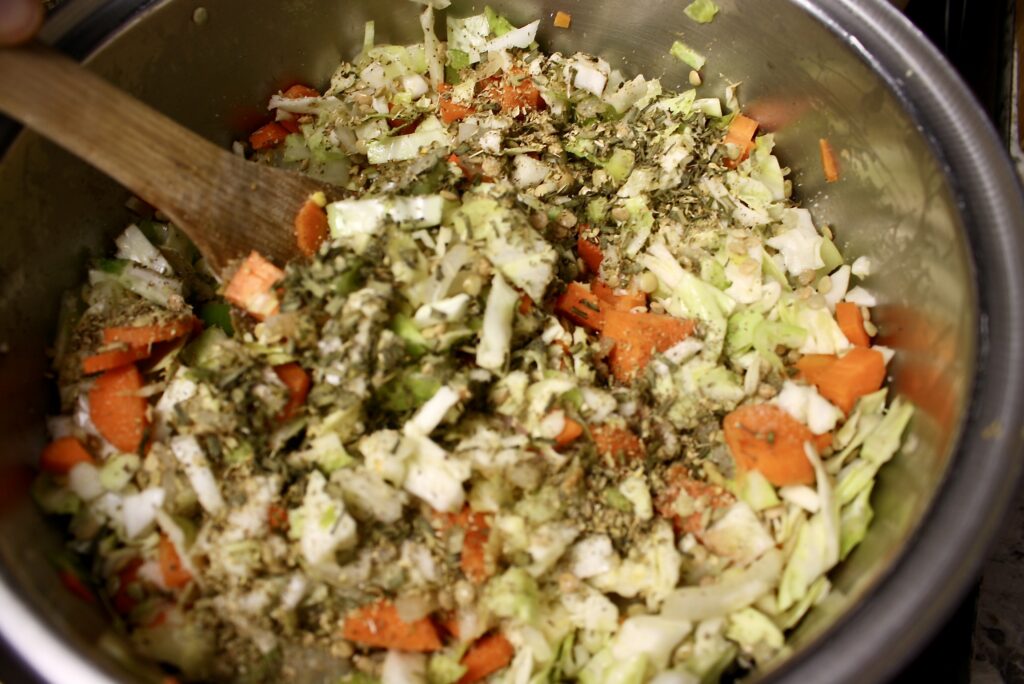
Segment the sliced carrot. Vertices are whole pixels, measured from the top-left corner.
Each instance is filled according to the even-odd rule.
[[[836,306],[836,318],[839,326],[846,338],[854,345],[860,347],[870,347],[871,343],[870,337],[866,331],[863,318],[860,309],[856,304],[849,302],[838,302]]]
[[[562,11],[557,11],[554,18],[553,23],[554,27],[559,28],[566,29],[570,28],[572,18],[570,14]]]
[[[65,588],[77,597],[88,603],[95,603],[96,599],[92,591],[86,585],[75,571],[67,569],[59,571],[59,577]]]
[[[99,373],[108,370],[128,365],[145,358],[149,355],[150,349],[146,346],[130,346],[97,353],[84,358],[82,364],[83,372],[88,375]]]
[[[870,348],[855,346],[842,357],[815,355],[806,355],[799,360],[796,365],[805,379],[816,386],[820,394],[848,414],[853,408],[859,398],[880,389],[885,379],[886,372],[884,356],[879,352]]]
[[[831,443],[831,435],[815,436],[808,427],[798,421],[776,405],[761,404],[742,406],[728,414],[723,421],[723,426],[726,442],[738,467],[743,471],[758,470],[773,484],[779,486],[801,484],[813,484],[815,480],[814,470],[804,451],[804,443],[811,442],[819,451]]]
[[[708,508],[721,509],[731,506],[735,499],[730,493],[718,486],[692,478],[686,466],[680,464],[675,464],[667,469],[664,476],[666,486],[655,498],[655,508],[661,516],[672,521],[677,532],[699,534],[704,531],[705,523],[704,511]],[[678,514],[675,503],[681,492],[685,492],[693,502],[695,510],[685,517]]]
[[[282,97],[289,99],[297,99],[309,97],[319,97],[320,95],[319,91],[303,84],[294,84],[282,93]]]
[[[461,663],[467,669],[457,684],[473,684],[506,667],[511,661],[515,652],[511,643],[500,632],[480,638],[463,656]]]
[[[591,433],[598,455],[607,456],[618,462],[624,462],[636,460],[641,460],[647,455],[640,438],[627,428],[604,424],[591,428]]]
[[[612,308],[604,311],[604,326],[601,336],[614,342],[614,346],[609,356],[609,363],[613,376],[620,382],[628,384],[636,374],[644,369],[655,352],[663,352],[689,337],[695,327],[693,321],[678,319],[668,315],[643,312],[635,313]]]
[[[254,150],[259,150],[277,146],[283,142],[288,135],[288,131],[277,122],[271,122],[256,130],[250,135],[249,140],[250,144]]]
[[[796,377],[807,380],[809,373],[814,373],[827,370],[836,359],[835,355],[812,354],[808,354],[801,357],[795,366],[800,371]]]
[[[602,301],[621,311],[629,311],[637,307],[646,307],[647,303],[646,294],[638,290],[634,290],[626,291],[622,294],[618,294],[609,286],[602,281],[595,279],[591,284],[591,291]]]
[[[555,446],[559,448],[565,448],[577,439],[583,434],[583,425],[571,418],[566,417],[563,429],[555,439]]]
[[[268,507],[267,514],[267,523],[270,529],[274,531],[286,531],[289,527],[289,518],[287,509],[277,504],[272,504]]]
[[[316,254],[322,243],[328,238],[328,224],[326,212],[320,205],[311,200],[307,200],[296,216],[294,222],[294,227],[298,248],[305,256],[310,257]]]
[[[477,112],[474,107],[455,102],[452,99],[450,93],[452,86],[449,84],[443,83],[438,86],[439,98],[439,112],[442,120],[446,125],[465,118]]]
[[[195,330],[197,321],[195,317],[190,315],[173,320],[151,325],[141,326],[132,326],[110,327],[104,329],[103,334],[104,344],[122,343],[135,347],[141,347],[175,339],[191,333]]]
[[[158,558],[164,583],[169,588],[182,588],[191,582],[193,576],[183,565],[172,541],[165,535],[161,535],[158,547]]]
[[[740,155],[735,159],[729,159],[725,161],[726,166],[733,167],[748,157],[754,146],[753,140],[758,127],[758,122],[750,118],[738,113],[733,119],[727,131],[724,143],[736,145],[740,150]]]
[[[303,405],[309,392],[311,381],[309,374],[299,365],[294,362],[273,367],[275,372],[279,379],[285,384],[289,391],[289,400],[278,416],[278,420],[284,422],[293,417]]]
[[[839,180],[839,172],[838,163],[829,141],[823,137],[819,142],[820,151],[823,170],[826,181],[830,183]]]
[[[493,572],[488,566],[486,554],[486,547],[490,530],[486,515],[482,513],[469,513],[467,508],[468,518],[464,528],[463,544],[460,555],[460,567],[468,579],[475,584],[481,584],[489,578]]]
[[[224,294],[225,299],[246,311],[259,320],[277,313],[279,309],[279,301],[273,289],[275,284],[284,277],[284,272],[254,250],[240,266],[225,289]]]
[[[131,365],[106,371],[96,379],[88,395],[90,416],[93,423],[102,436],[122,452],[134,453],[139,451],[149,424],[147,416],[147,401],[138,394],[143,385],[142,377],[135,365]]]
[[[441,534],[457,528],[463,531],[463,544],[460,554],[460,566],[467,578],[475,583],[480,584],[493,574],[493,568],[488,566],[486,548],[490,529],[488,517],[485,513],[473,511],[467,506],[455,513],[435,513],[436,527]]]
[[[501,88],[498,100],[501,107],[502,113],[516,113],[523,114],[540,108],[542,103],[540,92],[529,77],[524,77],[517,83],[508,83]],[[518,77],[513,74],[513,78]]]
[[[406,622],[401,619],[394,604],[386,600],[381,600],[376,603],[367,605],[352,612],[345,618],[343,626],[343,635],[345,639],[365,646],[416,652],[430,652],[440,650],[442,645],[437,629],[429,617],[412,622]]]
[[[71,437],[62,437],[48,444],[41,453],[40,467],[47,472],[60,475],[67,475],[78,463],[95,463],[94,459],[77,438]]]
[[[577,251],[580,258],[584,263],[588,272],[595,274],[599,273],[600,266],[603,260],[603,252],[599,244],[595,243],[580,236],[577,240]]]
[[[532,299],[527,294],[522,294],[519,300],[518,311],[520,315],[527,316],[533,311],[534,304]]]
[[[301,129],[299,121],[293,116],[292,118],[281,119],[276,122],[289,133],[300,133]]]
[[[604,311],[600,303],[600,299],[585,286],[580,283],[573,282],[569,284],[566,290],[555,302],[555,310],[570,319],[573,323],[598,331],[604,328]]]

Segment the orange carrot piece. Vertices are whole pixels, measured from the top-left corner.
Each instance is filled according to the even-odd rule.
[[[796,365],[805,379],[816,386],[822,395],[846,413],[849,414],[860,397],[880,389],[885,379],[886,371],[884,356],[879,352],[870,348],[855,346],[842,357],[815,355],[806,355],[799,360]]]
[[[282,143],[288,135],[288,131],[277,122],[271,122],[256,130],[250,135],[249,140],[250,144],[254,150],[260,150],[276,146]]]
[[[464,527],[464,533],[463,544],[460,555],[460,567],[468,579],[475,584],[482,584],[493,574],[487,563],[486,552],[486,547],[489,536],[489,524],[484,513],[472,513],[467,510],[467,521]]]
[[[603,260],[603,252],[600,245],[584,238],[582,236],[577,239],[577,251],[580,258],[584,263],[588,272],[595,274],[599,273],[600,266]]]
[[[280,380],[285,384],[289,391],[289,400],[278,416],[278,420],[282,422],[286,421],[293,417],[303,405],[309,392],[311,381],[309,374],[299,365],[294,362],[273,367],[274,371]]]
[[[604,309],[601,305],[599,298],[581,283],[574,282],[569,284],[566,290],[556,301],[555,310],[564,315],[574,323],[598,331],[604,327]]]
[[[557,11],[554,18],[553,23],[554,27],[559,28],[566,29],[570,28],[572,18],[570,14],[562,11]]]
[[[533,83],[532,79],[527,77],[521,79],[518,83],[505,85],[501,89],[499,99],[502,113],[518,112],[524,114],[529,111],[540,109],[542,101],[540,92]]]
[[[438,86],[439,98],[439,112],[442,120],[446,125],[465,118],[477,112],[474,107],[455,102],[451,98],[450,92],[452,85],[444,83]]]
[[[522,294],[519,300],[518,311],[520,315],[526,316],[532,313],[534,305],[533,301],[527,294]]]
[[[274,285],[284,277],[284,272],[254,250],[246,259],[234,275],[224,291],[224,298],[260,320],[277,313],[279,309],[279,301],[273,289]]]
[[[267,523],[269,528],[274,531],[287,531],[289,527],[289,518],[287,509],[277,504],[272,504],[268,507],[267,514]]]
[[[500,632],[480,638],[467,652],[460,663],[466,667],[466,671],[457,684],[473,684],[506,667],[511,661],[514,655],[514,647]]]
[[[286,119],[281,119],[276,122],[289,133],[298,133],[302,130],[299,121],[295,118],[290,118]]]
[[[819,141],[820,152],[823,170],[826,181],[830,183],[837,181],[840,177],[837,159],[828,140],[822,137]]]
[[[168,587],[176,589],[188,585],[192,579],[192,575],[183,565],[172,541],[165,535],[161,535],[158,547],[158,559],[164,583]]]
[[[736,114],[729,126],[724,140],[725,144],[733,144],[740,148],[740,155],[735,159],[726,160],[726,166],[733,167],[747,158],[754,147],[753,139],[758,127],[758,122],[741,114]]]
[[[675,464],[667,469],[664,476],[666,487],[655,498],[655,508],[662,517],[671,520],[676,530],[682,533],[700,534],[705,528],[705,517],[703,512],[706,508],[721,509],[731,506],[735,499],[730,493],[718,486],[695,479],[690,474],[685,465]],[[698,509],[684,517],[679,515],[675,507],[676,500],[683,491],[693,500]]]
[[[608,456],[619,462],[624,462],[644,459],[646,452],[640,439],[628,428],[604,424],[591,428],[591,435],[599,455]]]
[[[594,280],[591,284],[591,291],[603,302],[620,311],[629,311],[637,307],[646,307],[647,303],[646,294],[638,290],[631,290],[627,291],[622,294],[617,294],[613,289],[603,282],[599,280]]]
[[[143,563],[141,558],[136,557],[129,561],[118,573],[118,585],[112,600],[113,606],[119,615],[126,616],[137,606],[138,601],[129,587],[138,581],[138,572]]]
[[[103,344],[123,343],[134,347],[142,347],[161,342],[172,340],[191,333],[196,329],[196,318],[190,315],[175,320],[144,326],[132,326],[110,327],[103,330]]]
[[[806,426],[795,419],[778,406],[766,404],[742,406],[728,414],[723,421],[723,426],[726,442],[738,467],[743,471],[757,470],[774,485],[814,484],[815,478],[814,470],[804,451],[804,442],[811,442],[819,449],[823,443],[830,443],[832,436],[816,437]]]
[[[694,321],[678,319],[668,315],[643,312],[636,313],[612,308],[604,311],[604,326],[602,330],[602,336],[616,343],[609,356],[609,364],[613,375],[619,382],[628,383],[636,374],[644,369],[654,352],[664,352],[688,337],[694,329]]]
[[[86,585],[76,572],[68,569],[59,570],[59,579],[66,589],[77,597],[88,603],[95,603],[96,599],[93,593]]]
[[[93,458],[78,439],[73,437],[62,437],[48,444],[42,451],[40,462],[40,467],[45,471],[53,474],[66,475],[79,463],[96,463]]]
[[[93,423],[102,436],[122,452],[134,453],[139,451],[148,426],[147,409],[147,401],[138,394],[143,385],[142,377],[135,365],[131,365],[106,371],[96,379],[88,395],[90,416]]]
[[[566,417],[563,429],[555,439],[555,446],[558,448],[565,448],[577,439],[583,434],[583,425],[571,418]]]
[[[467,578],[477,584],[483,583],[493,572],[493,568],[488,566],[486,550],[490,527],[486,513],[472,511],[468,505],[456,513],[434,513],[435,527],[439,534],[447,533],[454,527],[463,531],[463,544],[460,554],[460,566]]]
[[[146,346],[128,346],[128,347],[100,352],[83,358],[82,367],[85,374],[89,375],[128,365],[145,358],[149,355],[150,349]]]
[[[289,99],[297,99],[309,97],[319,97],[320,95],[319,91],[303,84],[294,84],[287,89],[282,93],[282,97]]]
[[[294,227],[298,248],[305,256],[310,257],[316,254],[322,243],[328,238],[328,223],[326,213],[322,207],[312,200],[307,200],[299,211],[294,220]]]
[[[870,337],[866,331],[861,311],[856,304],[849,302],[839,302],[836,306],[836,317],[838,325],[848,340],[857,347],[870,347],[871,343]]]
[[[463,159],[458,155],[453,153],[447,159],[448,162],[457,166],[461,171],[463,176],[466,180],[471,182],[481,175],[481,166],[467,161]],[[485,182],[491,180],[487,177],[482,177]]]
[[[430,652],[440,650],[442,645],[437,629],[429,618],[424,618],[411,623],[402,621],[394,604],[386,600],[382,600],[375,603],[364,606],[347,615],[343,625],[343,635],[345,639],[365,646],[415,652]]]

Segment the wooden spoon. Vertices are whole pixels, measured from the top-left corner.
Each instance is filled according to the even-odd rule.
[[[215,273],[223,277],[231,262],[255,250],[280,264],[299,255],[293,228],[295,215],[309,196],[318,190],[337,194],[337,189],[299,174],[248,161],[213,144],[137,100],[76,63],[49,48],[37,44],[19,48],[0,49],[0,110],[96,167],[166,214],[196,245]]]

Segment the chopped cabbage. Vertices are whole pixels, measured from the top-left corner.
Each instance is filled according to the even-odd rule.
[[[648,663],[658,670],[664,669],[668,665],[673,649],[692,631],[692,624],[684,620],[676,620],[657,615],[641,615],[628,618],[621,625],[618,633],[610,646],[612,654],[617,660],[627,660],[639,655],[646,656]]]
[[[367,147],[367,157],[370,163],[377,165],[392,162],[411,160],[419,157],[423,150],[437,145],[448,146],[451,142],[445,128],[436,117],[431,116],[425,119],[417,128],[415,132],[392,137],[387,137],[372,141]]]
[[[483,600],[488,609],[500,618],[511,619],[524,624],[530,624],[536,621],[539,615],[539,592],[536,581],[523,569],[514,567],[491,579],[484,588]]]
[[[726,510],[724,515],[708,528],[703,535],[704,545],[715,554],[728,559],[741,566],[746,566],[774,547],[775,543],[771,535],[748,505],[740,500]]]
[[[725,616],[750,605],[769,592],[777,585],[783,568],[782,554],[773,547],[747,567],[730,569],[721,574],[716,582],[703,586],[688,586],[679,588],[669,594],[662,607],[661,614],[674,619],[696,621]]]
[[[782,254],[786,268],[792,276],[799,276],[807,271],[813,271],[825,267],[820,253],[823,239],[814,226],[809,210],[797,208],[787,208],[784,213],[781,232],[766,241],[767,245],[776,249]]]
[[[512,324],[519,299],[518,293],[507,284],[500,273],[496,273],[493,277],[485,311],[482,330],[476,356],[476,364],[482,368],[497,371],[503,368],[508,360],[512,334]]]

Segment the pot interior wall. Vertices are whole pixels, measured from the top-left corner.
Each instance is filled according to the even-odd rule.
[[[495,0],[492,4],[519,23],[541,18],[539,41],[546,49],[597,53],[625,72],[660,76],[667,87],[684,87],[689,69],[667,55],[669,46],[679,36],[707,56],[705,93],[721,96],[726,85],[737,81],[744,110],[776,134],[782,161],[790,166],[799,198],[814,211],[818,225],[830,224],[846,256],[869,255],[877,272],[866,282],[882,303],[875,311],[882,343],[899,350],[892,369],[895,389],[919,406],[908,445],[883,472],[874,494],[875,522],[865,542],[834,576],[837,591],[797,633],[794,646],[806,646],[881,579],[925,514],[953,452],[973,378],[977,320],[971,264],[950,185],[936,156],[906,109],[851,45],[813,19],[798,3],[775,0],[720,0],[722,11],[712,24],[700,27],[681,14],[682,2],[610,3]],[[44,417],[53,405],[46,358],[61,293],[82,280],[88,258],[103,254],[131,216],[123,207],[127,193],[89,167],[33,135],[22,134],[9,149],[0,166],[0,327],[0,430],[5,446],[0,458],[0,571],[27,604],[77,647],[115,673],[130,657],[100,612],[64,592],[46,558],[61,547],[60,536],[33,507],[26,493],[29,472],[45,439]],[[219,0],[215,3],[179,0],[153,6],[91,58],[91,68],[222,146],[245,135],[267,115],[263,107],[269,93],[298,80],[323,86],[340,58],[353,56],[361,42],[364,21],[374,19],[379,41],[410,42],[420,40],[415,7],[407,2],[339,2],[335,0]],[[818,138],[828,138],[839,156],[843,180],[830,186],[823,181],[818,150]],[[550,19],[556,9],[573,14],[571,31],[553,29]],[[456,1],[450,12],[465,14],[483,7]],[[206,22],[194,22],[194,10],[206,7]]]

